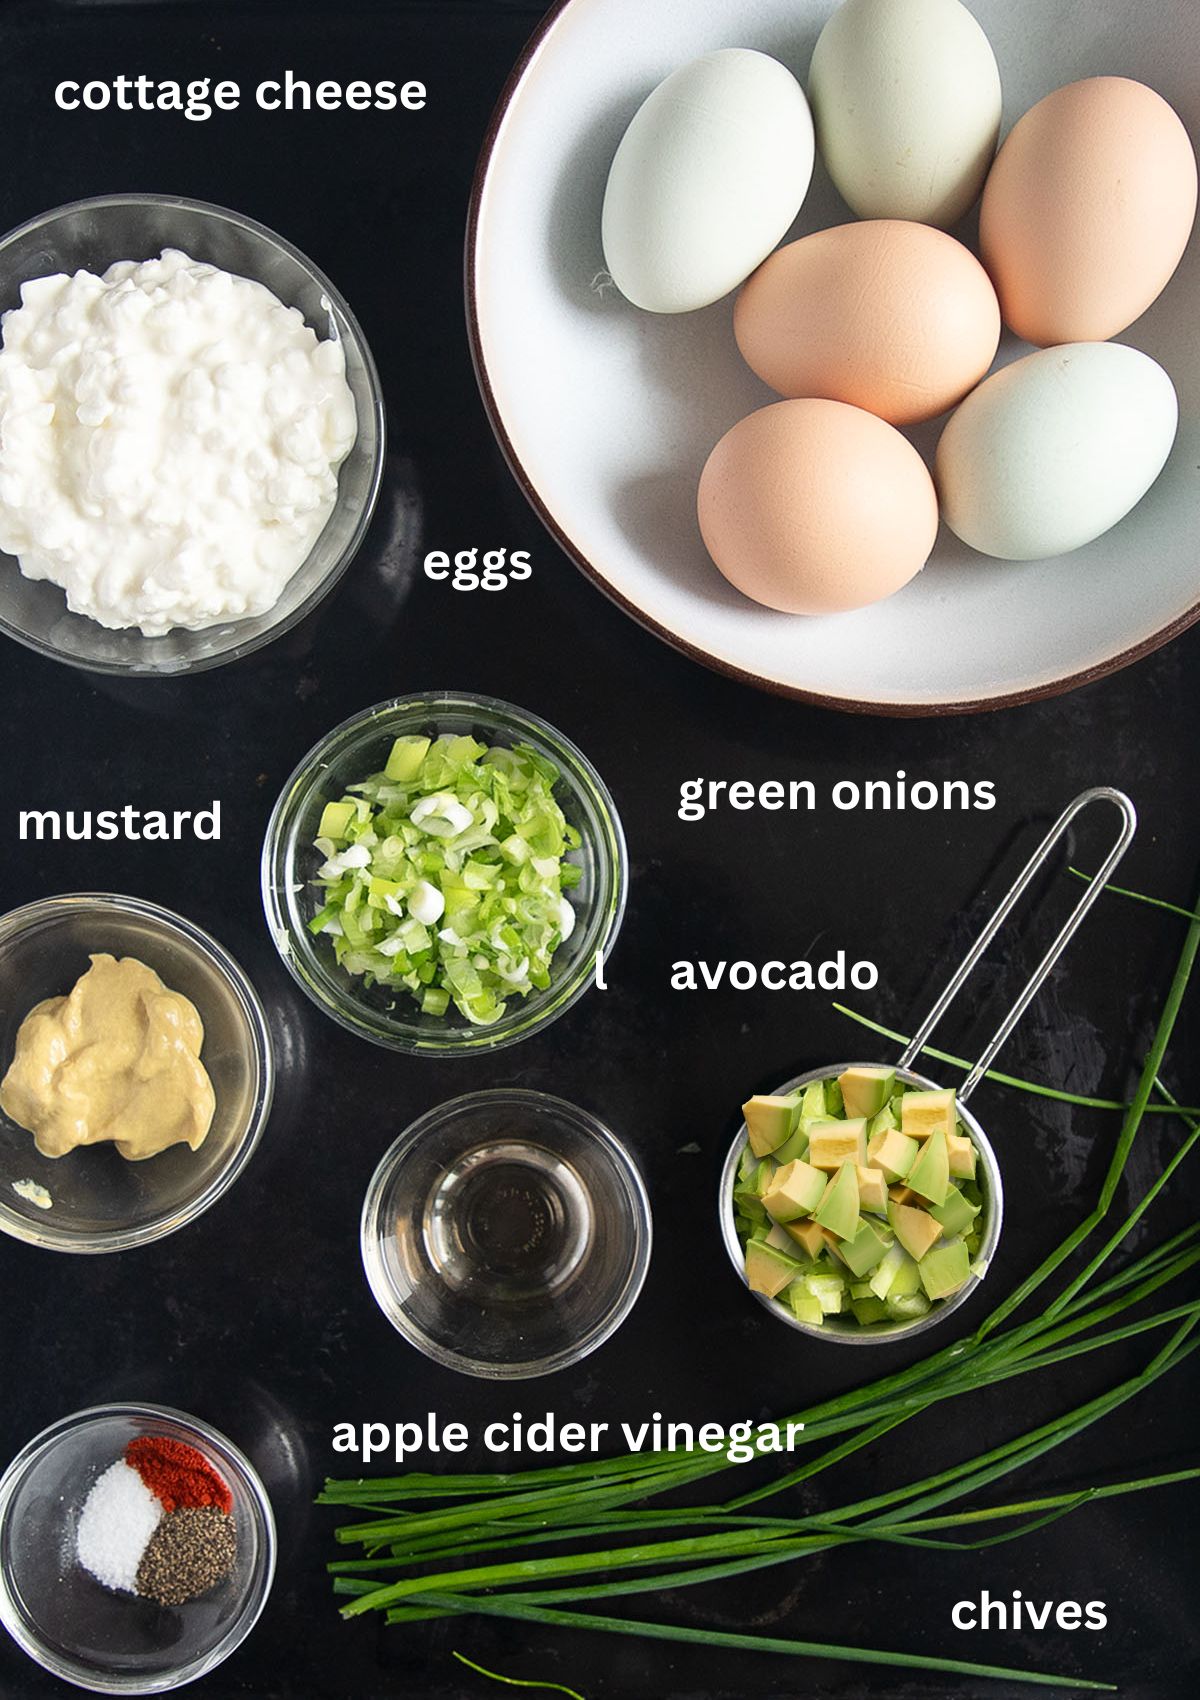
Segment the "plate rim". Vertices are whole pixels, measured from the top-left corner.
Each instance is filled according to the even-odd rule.
[[[937,718],[996,711],[1054,698],[1112,675],[1160,650],[1200,620],[1200,593],[1186,610],[1138,642],[1086,667],[1025,688],[947,702],[881,701],[827,694],[746,670],[692,641],[659,620],[619,591],[564,530],[528,473],[505,424],[491,380],[485,355],[479,310],[478,253],[483,201],[495,155],[508,115],[549,40],[566,13],[586,0],[555,0],[527,40],[501,90],[488,121],[471,183],[464,242],[464,307],[471,360],[487,419],[507,466],[527,502],[559,548],[588,581],[634,622],[676,651],[716,673],[766,693],[831,711],[896,719]]]

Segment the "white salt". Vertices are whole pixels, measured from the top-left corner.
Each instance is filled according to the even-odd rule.
[[[138,1472],[120,1459],[98,1476],[83,1506],[76,1536],[76,1553],[80,1564],[103,1585],[119,1590],[135,1593],[136,1574],[146,1547],[163,1514],[162,1504],[146,1485]]]

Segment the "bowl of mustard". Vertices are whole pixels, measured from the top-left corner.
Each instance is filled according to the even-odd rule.
[[[139,898],[83,892],[32,903],[0,917],[0,1231],[54,1251],[106,1253],[153,1241],[186,1225],[229,1189],[251,1156],[270,1112],[274,1077],[271,1039],[263,1006],[245,973],[217,941],[184,918]]]

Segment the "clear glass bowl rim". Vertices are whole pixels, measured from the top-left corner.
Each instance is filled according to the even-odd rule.
[[[459,691],[420,691],[389,699],[347,717],[307,751],[281,789],[266,829],[261,862],[261,890],[268,928],[288,972],[313,1003],[343,1027],[381,1046],[408,1054],[445,1057],[497,1051],[539,1032],[575,1004],[594,982],[596,951],[607,956],[619,934],[626,906],[629,876],[627,847],[621,820],[611,793],[590,760],[567,736],[533,712],[489,695]],[[589,914],[586,923],[594,935],[573,976],[562,982],[552,981],[547,991],[511,1001],[507,1015],[490,1027],[451,1029],[440,1036],[435,1028],[419,1026],[416,1019],[394,1020],[367,1008],[325,970],[313,948],[311,935],[293,928],[287,905],[279,899],[284,882],[284,860],[293,823],[329,764],[360,738],[385,732],[389,719],[435,722],[449,712],[480,720],[512,719],[536,743],[543,743],[571,782],[588,792],[603,822],[609,842],[592,846],[598,862],[603,862],[611,889],[607,904]]]
[[[370,1179],[360,1218],[360,1248],[368,1285],[384,1317],[408,1343],[442,1366],[486,1380],[529,1380],[574,1365],[601,1346],[625,1320],[641,1294],[649,1264],[653,1241],[653,1217],[647,1189],[638,1164],[623,1142],[597,1115],[561,1097],[527,1088],[503,1087],[462,1094],[433,1107],[409,1125],[385,1152]],[[544,1358],[503,1364],[469,1358],[451,1351],[414,1326],[396,1300],[377,1249],[381,1236],[380,1210],[398,1167],[412,1148],[438,1126],[464,1110],[528,1104],[567,1117],[599,1143],[620,1179],[632,1206],[629,1218],[635,1235],[629,1277],[617,1304],[582,1340]]]
[[[166,1692],[192,1682],[218,1666],[241,1644],[259,1619],[269,1597],[277,1562],[277,1533],[272,1507],[261,1478],[245,1454],[226,1436],[202,1420],[171,1406],[136,1403],[107,1403],[84,1408],[44,1428],[22,1447],[0,1477],[0,1527],[7,1517],[9,1506],[27,1470],[51,1452],[60,1440],[99,1420],[114,1418],[166,1422],[183,1426],[213,1448],[238,1476],[255,1509],[262,1549],[261,1574],[257,1587],[251,1591],[222,1639],[204,1654],[182,1667],[170,1677],[84,1677],[77,1667],[66,1667],[34,1638],[11,1598],[8,1574],[0,1576],[0,1622],[21,1650],[43,1669],[74,1686],[103,1694],[149,1694]]]
[[[957,1293],[935,1305],[926,1315],[907,1323],[876,1324],[864,1327],[814,1326],[793,1316],[774,1300],[757,1293],[751,1295],[778,1321],[815,1339],[853,1346],[878,1346],[912,1338],[940,1325],[976,1292],[984,1277],[973,1275]],[[986,1232],[976,1259],[990,1266],[1000,1238],[1004,1203],[1000,1168],[992,1145],[970,1109],[960,1104],[957,1115],[968,1125],[982,1161],[988,1198]],[[718,1212],[721,1234],[731,1264],[746,1289],[745,1254],[734,1223],[733,1187],[747,1132],[744,1121],[731,1145],[722,1168],[718,1194]],[[880,1063],[857,1060],[813,1068],[773,1090],[779,1096],[818,1080],[828,1080],[852,1067],[878,1067]],[[940,1091],[943,1084],[916,1071],[897,1067],[897,1076],[909,1084]]]
[[[90,661],[68,654],[30,635],[0,615],[0,632],[34,652],[84,672],[129,678],[179,677],[224,665],[257,651],[294,628],[314,610],[338,584],[359,551],[374,513],[383,480],[386,451],[386,414],[380,377],[369,345],[357,319],[342,294],[317,265],[285,237],[251,217],[221,205],[191,197],[151,192],[128,192],[86,197],[54,206],[0,234],[0,260],[11,243],[31,234],[66,214],[107,207],[154,206],[184,209],[226,221],[277,247],[308,272],[353,336],[363,367],[377,436],[368,492],[349,540],[322,580],[298,606],[277,623],[218,654],[160,671],[112,662]]]
[[[258,1080],[254,1109],[244,1134],[225,1165],[187,1207],[135,1229],[115,1229],[94,1236],[60,1236],[50,1224],[36,1224],[10,1210],[0,1195],[0,1231],[43,1249],[80,1254],[101,1254],[121,1251],[153,1242],[187,1226],[220,1198],[242,1172],[259,1141],[271,1111],[275,1081],[274,1052],[266,1012],[258,993],[238,963],[215,938],[182,916],[147,900],[114,893],[76,892],[40,899],[0,915],[0,950],[11,935],[28,925],[71,908],[98,911],[120,910],[177,933],[206,956],[226,982],[246,1017],[253,1037]]]

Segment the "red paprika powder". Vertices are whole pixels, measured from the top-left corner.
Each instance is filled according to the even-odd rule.
[[[146,1486],[160,1501],[168,1514],[182,1507],[193,1508],[212,1506],[229,1515],[232,1508],[232,1495],[227,1484],[196,1448],[174,1439],[156,1436],[141,1436],[131,1441],[125,1452],[125,1462],[138,1472]]]

